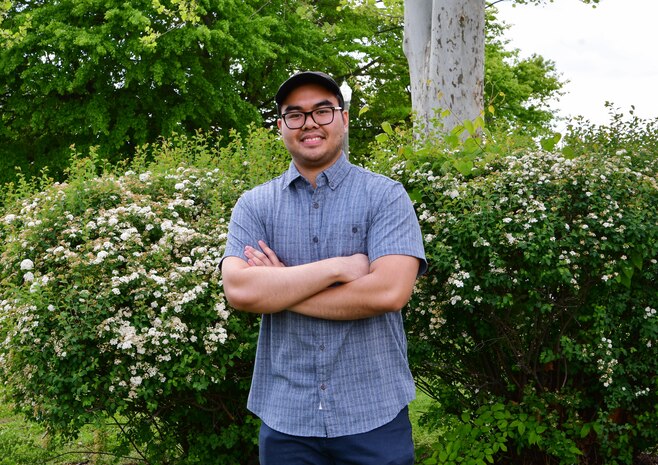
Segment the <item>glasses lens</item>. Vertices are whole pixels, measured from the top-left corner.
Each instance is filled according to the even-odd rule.
[[[293,129],[297,129],[302,127],[305,121],[305,114],[301,112],[292,112],[284,115],[283,116],[284,121],[288,127],[288,128]]]
[[[325,125],[329,124],[333,121],[334,117],[334,108],[320,108],[313,111],[312,115],[313,119],[317,124],[321,125]]]

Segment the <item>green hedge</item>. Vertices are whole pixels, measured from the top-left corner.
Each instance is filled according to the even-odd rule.
[[[226,308],[218,266],[222,255],[231,208],[242,190],[280,171],[289,162],[269,133],[255,131],[246,141],[237,136],[223,150],[207,147],[203,138],[170,140],[144,150],[131,166],[111,170],[93,156],[75,160],[67,183],[55,183],[33,193],[19,192],[1,219],[2,252],[0,264],[2,283],[0,317],[0,370],[18,410],[57,433],[74,436],[83,425],[105,417],[116,422],[126,447],[133,447],[150,463],[246,463],[255,461],[257,420],[246,411],[245,400],[249,388],[258,324],[257,317]]]
[[[406,133],[389,128],[381,140],[374,166],[404,183],[416,203],[430,266],[427,275],[420,281],[407,315],[412,365],[418,384],[441,404],[426,422],[447,432],[427,463],[573,464],[632,463],[633,457],[658,443],[658,359],[655,354],[658,343],[658,167],[655,125],[619,120],[616,126],[603,128],[581,127],[572,133],[568,144],[558,149],[559,136],[541,142],[542,149],[485,136],[487,144],[471,137],[462,143],[454,134],[421,146]],[[477,122],[465,128],[474,132]]]

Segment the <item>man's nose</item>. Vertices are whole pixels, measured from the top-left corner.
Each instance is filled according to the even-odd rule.
[[[315,122],[315,121],[312,116],[312,114],[308,114],[304,115],[306,116],[303,127],[301,127],[305,129],[308,128],[316,128],[320,126]]]

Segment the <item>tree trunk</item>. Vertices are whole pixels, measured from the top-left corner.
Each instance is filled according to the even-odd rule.
[[[472,120],[481,115],[483,110],[484,54],[484,34],[485,0],[404,0],[404,51],[409,63],[411,84],[412,108],[416,117],[416,125],[420,133],[429,133],[433,128],[448,132],[465,120]],[[431,120],[438,117],[438,128]]]

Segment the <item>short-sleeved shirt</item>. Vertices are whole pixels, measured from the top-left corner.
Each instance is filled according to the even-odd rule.
[[[415,397],[415,386],[407,362],[407,344],[401,312],[391,312],[370,318],[351,321],[332,321],[305,316],[289,311],[262,315],[254,372],[247,407],[273,430],[296,436],[335,437],[370,431],[391,421]],[[224,257],[235,256],[244,259],[244,245],[258,246],[258,240],[264,240],[286,266],[294,266],[338,256],[348,256],[358,253],[366,254],[371,262],[383,256],[397,254],[419,258],[419,274],[425,271],[426,265],[421,232],[411,201],[400,183],[353,165],[342,155],[333,165],[316,178],[316,189],[300,175],[294,164],[282,175],[243,194],[233,209]]]

